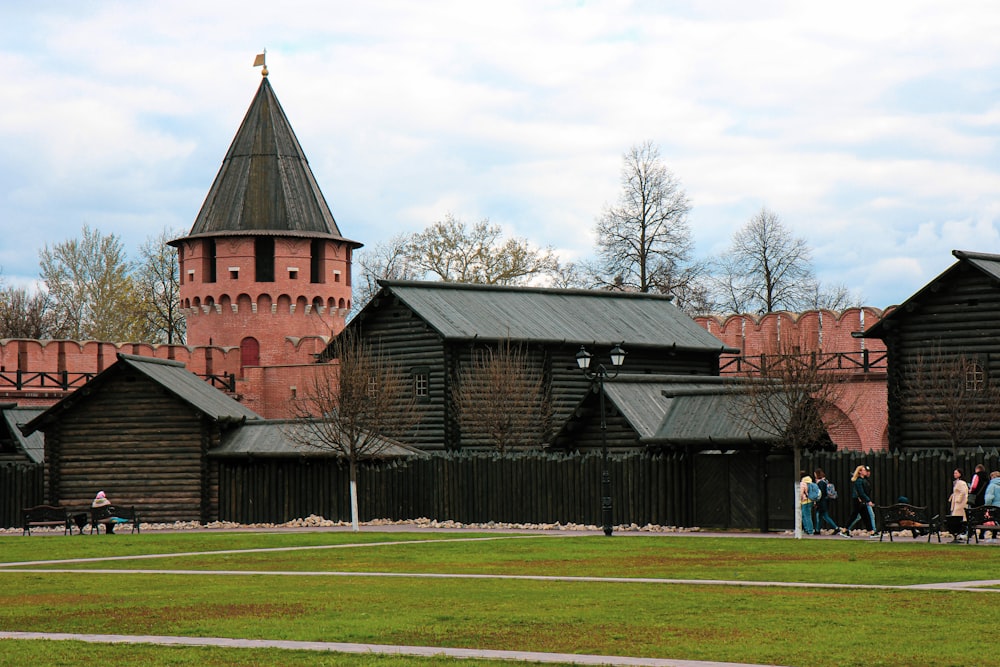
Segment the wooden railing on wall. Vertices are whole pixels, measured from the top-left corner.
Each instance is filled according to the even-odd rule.
[[[885,372],[887,368],[887,356],[885,351],[871,352],[867,350],[848,352],[813,352],[789,355],[769,354],[742,356],[729,356],[723,355],[720,359],[720,375],[744,374],[767,375],[769,370],[780,360],[784,364],[789,358],[805,367],[815,367],[820,370],[834,372]]]
[[[78,372],[58,371],[54,372],[18,370],[14,371],[0,371],[0,391],[4,390],[25,391],[32,390],[65,391],[75,390],[93,379],[98,374],[94,372]],[[235,392],[235,378],[231,373],[222,374],[199,374],[198,376],[220,390],[231,392]]]

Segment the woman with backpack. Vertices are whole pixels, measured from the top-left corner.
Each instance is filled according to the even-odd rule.
[[[819,496],[818,488],[811,478],[804,471],[800,471],[800,507],[802,532],[806,535],[810,535],[814,534],[813,520],[813,505],[814,499],[818,500]]]
[[[815,534],[820,534],[824,522],[832,528],[835,534],[838,534],[844,537],[849,537],[849,534],[838,526],[829,513],[829,502],[837,497],[835,488],[832,483],[827,480],[825,473],[822,469],[817,468],[814,472],[814,477],[819,488],[820,492],[820,498],[816,504],[816,529]]]

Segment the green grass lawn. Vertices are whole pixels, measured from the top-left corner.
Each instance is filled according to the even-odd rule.
[[[994,593],[846,588],[745,587],[656,583],[313,575],[326,572],[443,573],[627,577],[900,585],[1000,578],[1000,548],[904,541],[891,544],[852,540],[803,540],[660,536],[580,537],[539,537],[469,541],[470,535],[419,533],[239,533],[158,534],[82,537],[0,538],[0,562],[210,551],[359,544],[355,547],[192,555],[51,565],[55,568],[282,572],[301,573],[293,576],[242,574],[27,573],[0,568],[0,627],[7,630],[208,636],[418,645],[626,655],[792,665],[967,665],[967,651],[979,634],[967,624],[954,623],[989,605]],[[256,664],[250,652],[205,649],[148,647],[144,664]],[[67,649],[56,642],[11,641],[0,645],[0,656],[17,655],[21,663],[62,664],[57,654]],[[339,655],[336,664],[449,664],[453,661],[393,658],[360,663]],[[264,650],[259,664],[297,664],[298,656],[274,655]],[[309,664],[323,664],[318,656],[305,655]],[[101,647],[135,652],[136,647]],[[112,657],[104,663],[126,664]]]

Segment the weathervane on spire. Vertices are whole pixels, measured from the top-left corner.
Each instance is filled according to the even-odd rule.
[[[268,71],[265,60],[266,58],[266,47],[262,53],[256,55],[253,66],[256,67],[262,67],[262,77],[268,77]]]

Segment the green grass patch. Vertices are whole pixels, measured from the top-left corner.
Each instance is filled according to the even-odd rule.
[[[157,534],[85,538],[14,538],[0,541],[3,561],[209,550],[286,547],[366,542],[368,546],[94,562],[75,567],[113,569],[255,570],[298,573],[290,576],[240,574],[28,573],[0,568],[0,628],[25,631],[98,632],[398,644],[640,656],[793,665],[958,665],[976,638],[972,630],[952,621],[989,602],[978,597],[992,593],[846,588],[840,589],[604,582],[312,575],[324,572],[466,573],[716,579],[898,585],[993,578],[1000,569],[1000,549],[906,541],[891,544],[854,541],[679,537],[539,537],[457,542],[467,534],[329,533]],[[293,664],[280,657],[260,664]],[[180,664],[148,658],[144,664]],[[59,664],[35,658],[24,663]]]
[[[696,537],[632,536],[610,539],[588,536],[567,537],[434,534],[361,533],[264,534],[236,535],[231,542],[223,534],[114,536],[105,543],[79,545],[87,549],[78,553],[68,539],[52,541],[62,548],[53,555],[39,544],[34,552],[11,557],[4,549],[3,561],[137,555],[142,554],[326,546],[379,543],[371,547],[203,554],[117,562],[100,561],[52,565],[48,567],[90,569],[94,568],[189,569],[208,570],[439,573],[666,578],[888,585],[906,585],[1000,578],[1000,549],[909,540],[889,542]]]

